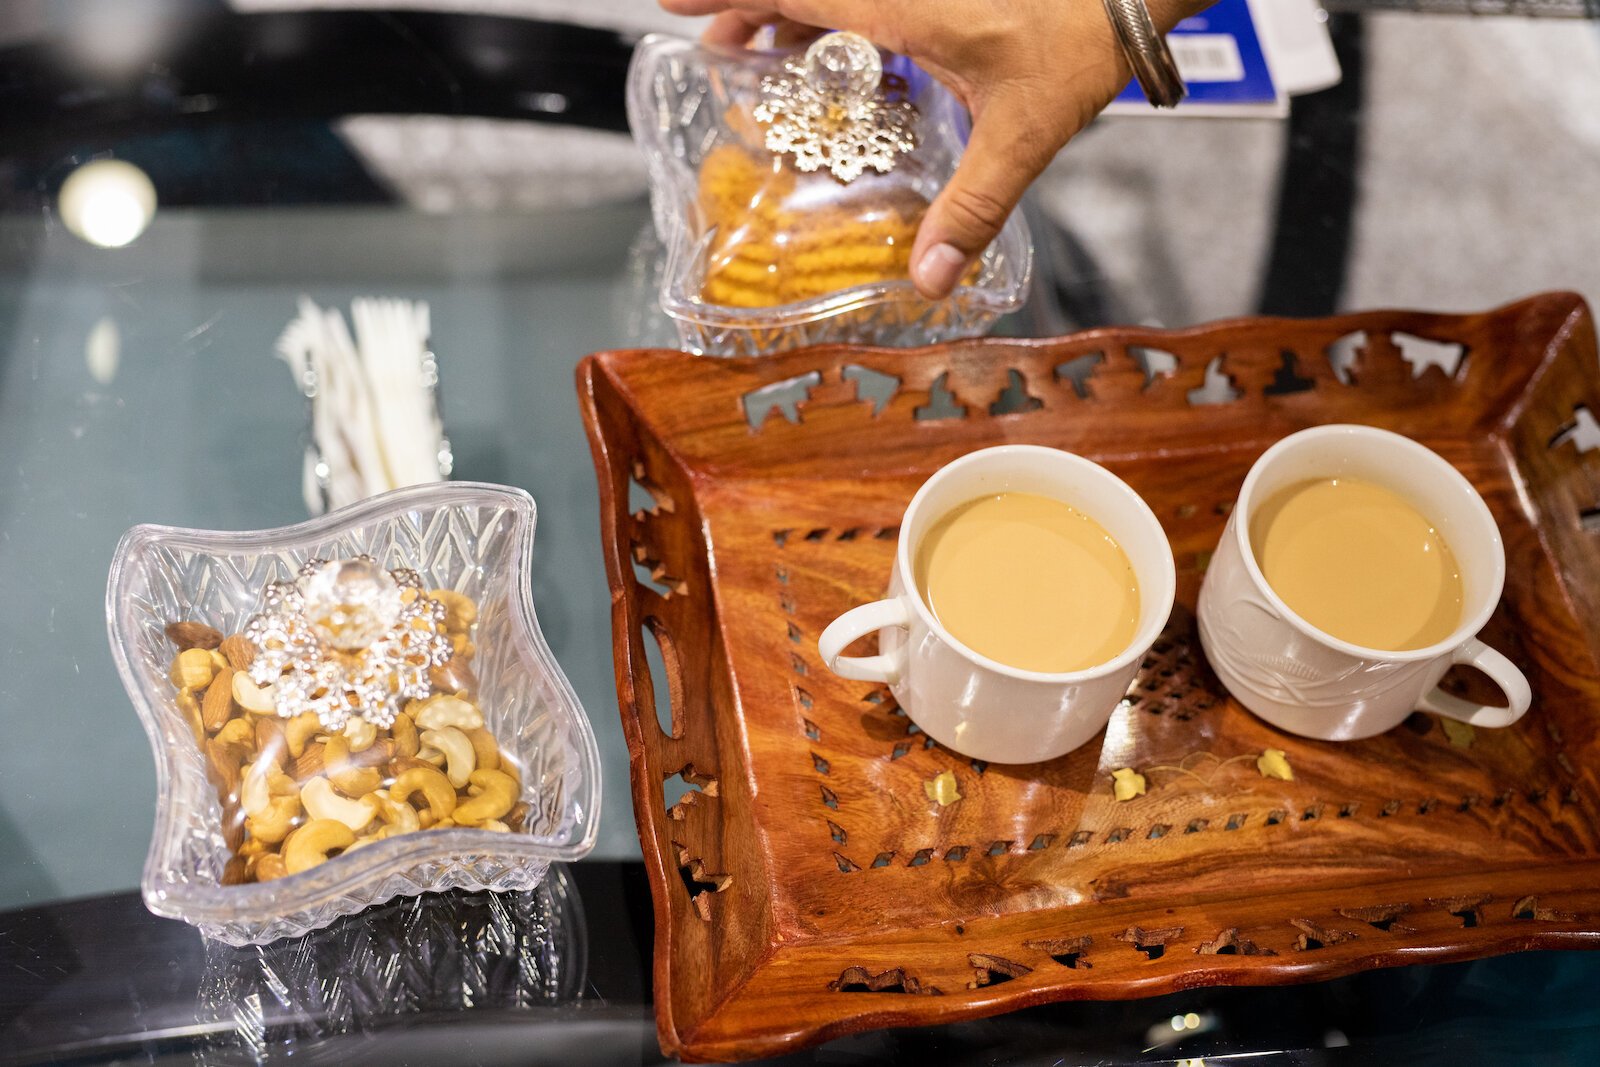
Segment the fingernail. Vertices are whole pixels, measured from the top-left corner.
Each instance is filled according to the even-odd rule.
[[[916,263],[913,280],[924,295],[943,297],[951,291],[962,274],[966,261],[965,256],[951,244],[941,243],[930,247]]]

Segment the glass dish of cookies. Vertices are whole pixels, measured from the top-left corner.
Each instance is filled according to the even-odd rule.
[[[118,669],[151,740],[158,771],[158,816],[141,888],[151,911],[197,924],[205,934],[238,945],[298,934],[392,897],[451,888],[522,890],[538,884],[551,861],[576,860],[592,848],[597,828],[599,790],[596,748],[588,720],[540,633],[527,582],[536,511],[526,492],[499,486],[454,483],[397,490],[298,526],[242,534],[135,526],[118,546],[108,585],[107,612]]]
[[[949,297],[933,302],[919,296],[909,278],[910,255],[918,226],[930,203],[950,177],[962,153],[967,119],[959,104],[942,86],[903,57],[851,50],[848,34],[831,34],[807,51],[718,50],[664,35],[648,36],[636,50],[626,87],[630,127],[649,164],[655,227],[667,254],[660,287],[660,307],[675,322],[683,349],[700,355],[763,355],[812,344],[841,343],[913,346],[984,334],[1001,315],[1021,307],[1026,294],[1033,250],[1025,222],[1016,214]]]

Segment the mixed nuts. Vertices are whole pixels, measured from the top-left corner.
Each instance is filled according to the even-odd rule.
[[[475,697],[478,683],[470,664],[476,652],[472,637],[479,606],[470,598],[453,590],[437,589],[422,594],[444,606],[442,626],[452,648],[447,662],[428,671],[433,695],[407,701],[388,727],[378,727],[362,716],[351,716],[338,731],[328,729],[315,712],[280,719],[272,684],[261,685],[250,675],[259,651],[241,634],[227,635],[198,621],[176,621],[165,630],[178,649],[169,671],[177,703],[206,759],[208,775],[222,803],[222,835],[233,855],[224,868],[222,884],[261,882],[306,871],[337,855],[399,834],[456,826],[503,832],[520,830],[527,815],[519,773],[488,729]]]

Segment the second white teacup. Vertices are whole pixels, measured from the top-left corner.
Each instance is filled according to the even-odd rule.
[[[888,684],[897,702],[920,728],[941,744],[970,757],[996,763],[1031,763],[1055,758],[1082,745],[1104,727],[1170,615],[1175,595],[1175,569],[1169,543],[1154,513],[1127,484],[1097,464],[1067,452],[1039,446],[1006,445],[973,452],[941,468],[917,491],[902,520],[887,598],[849,610],[827,627],[817,642],[824,663],[842,677]],[[943,516],[978,498],[1001,493],[1028,493],[1056,500],[1097,521],[1124,551],[1138,581],[1139,617],[1131,642],[1109,660],[1080,671],[1048,673],[1020,669],[982,655],[954,638],[929,608],[916,584],[914,566],[920,541]],[[876,630],[881,654],[869,658],[840,655],[851,642]]]
[[[1467,479],[1438,454],[1404,436],[1363,425],[1327,425],[1294,433],[1271,446],[1251,468],[1205,576],[1198,603],[1199,634],[1209,662],[1230,693],[1250,711],[1283,730],[1323,740],[1354,740],[1388,731],[1418,709],[1484,727],[1507,727],[1522,716],[1532,702],[1528,680],[1506,657],[1476,638],[1499,601],[1506,572],[1500,533],[1489,510]],[[1395,651],[1362,647],[1322,631],[1294,612],[1268,583],[1251,542],[1252,517],[1276,492],[1310,479],[1359,478],[1397,494],[1424,515],[1456,556],[1462,585],[1460,621],[1447,636],[1424,647]],[[1507,694],[1506,708],[1471,703],[1436,688],[1452,664],[1470,664],[1487,674]]]

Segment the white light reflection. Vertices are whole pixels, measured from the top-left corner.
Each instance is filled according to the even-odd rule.
[[[97,247],[118,248],[128,245],[143,233],[152,219],[157,205],[156,189],[150,179],[141,169],[126,161],[106,159],[87,163],[72,172],[63,184],[58,199],[58,210],[63,223],[74,235]]]
[[[100,385],[108,385],[115,379],[120,363],[120,332],[114,319],[105,315],[93,327],[88,336],[85,347],[86,364],[91,377]]]

